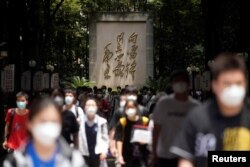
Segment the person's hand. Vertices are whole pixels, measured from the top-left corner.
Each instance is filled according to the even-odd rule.
[[[5,140],[2,145],[3,147],[3,149],[7,150],[8,149],[7,145],[7,141]]]
[[[123,160],[123,156],[119,156],[118,159],[118,163],[122,165],[126,164],[125,163],[124,158]]]
[[[113,157],[116,157],[117,153],[117,149],[114,147],[110,147],[110,151]]]
[[[102,161],[106,159],[106,157],[107,157],[105,153],[102,153],[100,156],[100,160]]]

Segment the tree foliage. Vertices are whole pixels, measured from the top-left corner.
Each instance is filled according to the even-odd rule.
[[[88,25],[89,19],[92,14],[98,12],[146,12],[152,15],[154,23],[154,48],[155,70],[155,77],[163,76],[167,76],[174,70],[178,68],[185,68],[191,64],[198,66],[203,69],[204,61],[204,28],[202,20],[201,0],[143,0],[74,0],[39,0],[29,1],[25,0],[16,1],[4,0],[6,7],[10,14],[13,11],[16,16],[15,20],[9,16],[8,20],[10,20],[9,26],[14,28],[9,33],[9,39],[11,34],[17,35],[8,41],[14,41],[10,50],[17,50],[17,46],[21,47],[22,52],[10,54],[16,57],[20,53],[22,61],[24,68],[29,59],[36,59],[38,63],[38,68],[45,70],[46,64],[51,64],[55,65],[57,70],[63,78],[82,74],[88,79],[88,53],[89,45],[88,32],[89,34]],[[23,39],[22,44],[15,41],[21,34]],[[80,64],[84,65],[83,69],[80,68]],[[21,12],[22,15],[18,16]],[[13,7],[18,6],[19,8]]]
[[[89,87],[91,87],[95,86],[95,82],[91,81],[88,80],[83,77],[77,76],[72,76],[74,77],[70,77],[65,81],[62,83],[66,86],[65,87],[76,89],[79,87],[85,87],[83,86]]]

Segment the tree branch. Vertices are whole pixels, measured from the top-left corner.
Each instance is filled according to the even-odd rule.
[[[51,16],[52,16],[53,19],[56,13],[59,9],[63,3],[64,1],[65,0],[61,0],[56,6]]]

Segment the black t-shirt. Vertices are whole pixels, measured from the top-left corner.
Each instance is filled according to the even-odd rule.
[[[109,127],[111,129],[115,127],[118,123],[120,119],[121,118],[126,116],[124,110],[124,108],[123,107],[119,107],[115,112],[113,115],[113,116],[110,122]],[[144,116],[148,116],[148,111],[144,108],[146,107],[140,106],[139,107],[139,115]]]
[[[195,167],[207,167],[207,161],[208,151],[220,150],[231,151],[237,151],[241,150],[250,151],[250,111],[248,106],[244,106],[241,112],[237,115],[233,117],[224,117],[219,110],[219,109],[215,100],[211,100],[196,109],[188,115],[183,126],[182,130],[176,139],[170,151],[180,157],[187,159],[193,160]]]
[[[71,134],[72,136],[73,134],[78,132],[79,130],[79,125],[74,114],[70,111],[69,110],[65,110],[62,114],[62,119],[63,123],[62,130],[62,135],[69,144],[71,144],[73,142],[71,138]]]
[[[123,107],[119,107],[114,113],[109,125],[110,129],[114,128],[117,124],[118,123],[120,118],[124,116],[124,108]]]
[[[138,120],[139,121],[131,121],[126,118],[126,122],[125,126],[123,125],[119,122],[118,123],[117,128],[116,126],[115,139],[117,141],[122,141],[123,143],[123,154],[125,161],[127,161],[134,156],[134,148],[135,144],[130,143],[132,135],[133,130],[135,125],[143,125],[142,117],[140,116]],[[145,151],[142,152],[146,152],[146,145],[141,145],[140,148],[140,150],[145,150]]]

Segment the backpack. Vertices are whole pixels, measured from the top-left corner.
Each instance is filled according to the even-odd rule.
[[[122,117],[122,119],[121,117],[119,121],[123,128],[124,129],[127,123],[127,121],[126,117]],[[148,118],[144,116],[142,116],[142,122],[143,126],[147,126],[149,122],[149,118]]]
[[[79,114],[78,107],[79,106],[75,105],[76,117],[77,119],[79,116]]]
[[[8,133],[6,137],[7,139],[8,140],[10,136],[11,132],[12,127],[11,129],[13,122],[14,118],[16,109],[14,108],[12,108],[10,114],[10,120],[8,129]]]

